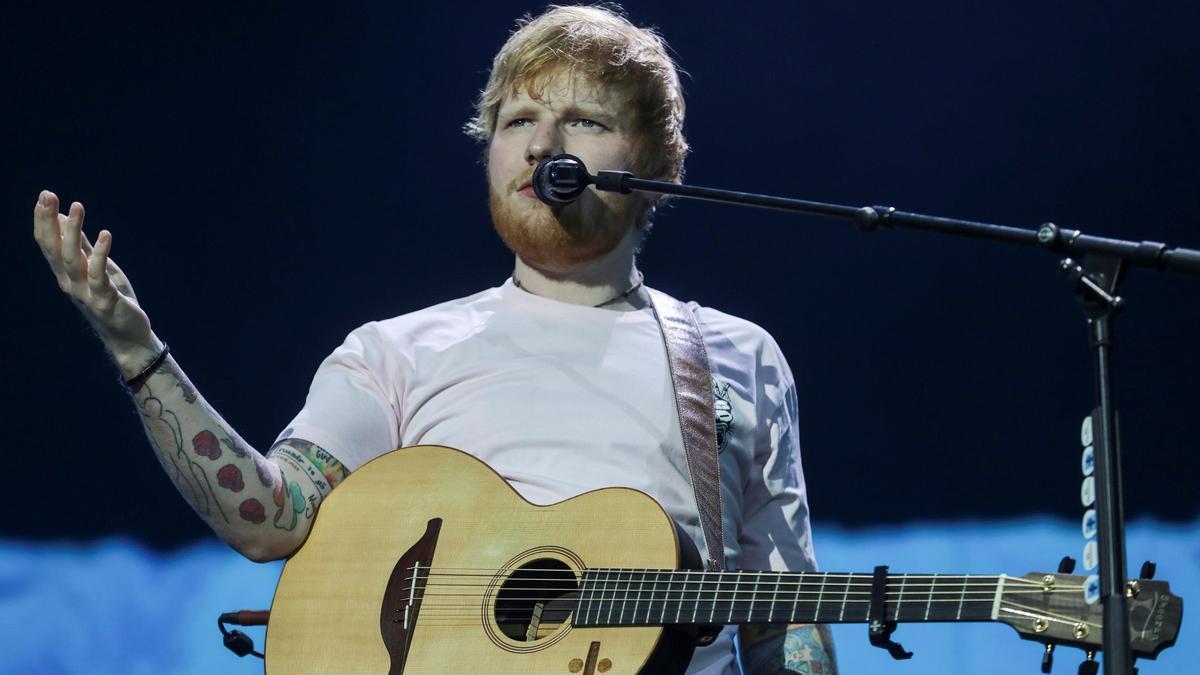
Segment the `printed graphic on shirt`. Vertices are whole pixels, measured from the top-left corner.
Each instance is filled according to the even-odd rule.
[[[730,382],[713,379],[714,406],[717,444],[718,453],[722,452],[728,443],[729,433],[734,428],[733,410],[729,393]]]

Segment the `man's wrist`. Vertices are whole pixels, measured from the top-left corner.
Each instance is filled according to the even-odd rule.
[[[150,339],[144,344],[109,345],[110,354],[116,363],[123,379],[128,380],[140,374],[159,357],[165,347],[164,343],[151,333]]]

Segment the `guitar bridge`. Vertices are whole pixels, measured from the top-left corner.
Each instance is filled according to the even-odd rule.
[[[428,521],[426,532],[413,546],[404,553],[394,567],[385,590],[380,617],[381,636],[391,658],[390,675],[402,673],[411,642],[413,630],[418,617],[442,521],[439,517]]]

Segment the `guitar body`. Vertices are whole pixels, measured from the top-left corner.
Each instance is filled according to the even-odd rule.
[[[578,581],[587,567],[675,569],[698,558],[661,507],[640,491],[622,488],[597,490],[549,506],[536,506],[522,499],[494,470],[468,454],[445,447],[421,446],[387,453],[354,472],[322,503],[307,541],[285,565],[272,605],[265,652],[266,672],[290,675],[305,673],[590,673],[681,672],[690,659],[695,634],[652,626],[582,628],[571,625],[567,600],[551,598]],[[516,606],[542,596],[525,590],[548,580],[551,588],[532,623]]]

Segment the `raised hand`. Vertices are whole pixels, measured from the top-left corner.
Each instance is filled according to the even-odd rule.
[[[127,377],[136,374],[161,348],[161,344],[152,332],[147,315],[140,307],[129,281],[109,255],[112,247],[112,234],[107,230],[101,230],[94,246],[83,231],[85,213],[83,205],[77,201],[71,204],[68,215],[61,215],[58,198],[52,191],[41,191],[34,209],[34,236],[58,281],[60,289],[67,294],[93,326]]]

